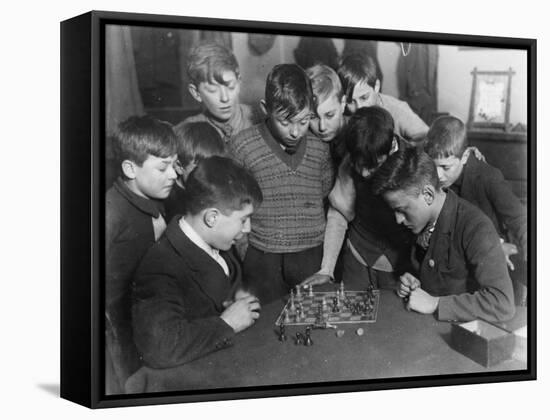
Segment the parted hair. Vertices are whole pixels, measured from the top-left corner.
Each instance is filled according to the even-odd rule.
[[[419,194],[424,186],[430,184],[439,190],[440,186],[436,166],[432,159],[423,151],[414,147],[400,149],[388,157],[388,158],[374,174],[372,180],[372,187],[373,193],[379,195],[387,192],[402,191],[412,191],[416,194]]]
[[[351,163],[371,170],[376,168],[381,157],[387,156],[391,150],[394,138],[394,122],[392,117],[389,112],[378,106],[359,108],[356,113],[351,116],[345,129],[345,137],[346,147],[349,154]]]
[[[191,83],[197,86],[202,82],[216,82],[222,85],[226,83],[222,77],[224,72],[229,71],[233,71],[238,79],[240,74],[238,63],[233,53],[226,48],[218,44],[210,43],[196,45],[189,53],[187,59],[187,73]]]
[[[203,210],[209,208],[216,208],[226,215],[242,209],[247,204],[251,204],[255,207],[259,206],[264,198],[259,185],[251,173],[230,158],[219,156],[213,156],[201,160],[190,174],[187,180],[185,189],[187,208],[187,213],[193,215],[199,214]]]
[[[338,74],[342,84],[343,92],[346,96],[348,103],[352,101],[354,88],[359,82],[365,82],[374,89],[378,78],[377,65],[373,58],[366,54],[362,53],[354,53],[344,56],[338,69]]]
[[[226,154],[225,144],[217,130],[210,124],[206,122],[194,122],[175,127],[175,133],[177,137],[177,151],[178,159],[181,165],[185,166],[194,161],[198,161],[205,158],[216,155],[222,156]]]
[[[129,160],[141,166],[145,160],[151,155],[156,157],[165,158],[176,154],[177,148],[176,136],[170,123],[146,115],[144,116],[132,116],[120,123],[114,137],[113,149],[118,163],[122,163],[125,160]]]
[[[303,69],[299,66],[295,64],[280,64],[275,66],[267,76],[265,91],[265,103],[268,112],[281,114],[286,119],[290,119],[297,115],[307,108],[314,110],[314,98],[310,80]]]
[[[426,136],[425,149],[429,156],[435,159],[453,157],[461,158],[468,145],[467,142],[467,134],[465,125],[460,119],[453,116],[441,116],[433,122]]]
[[[335,70],[328,66],[323,64],[316,64],[306,70],[306,73],[310,79],[314,96],[315,96],[317,106],[325,101],[332,96],[336,96],[339,101],[342,99],[343,95],[342,85],[339,77]]]

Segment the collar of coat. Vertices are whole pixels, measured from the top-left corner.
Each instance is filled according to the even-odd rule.
[[[231,298],[232,280],[240,277],[240,270],[238,262],[235,256],[230,252],[220,251],[220,255],[227,263],[229,270],[229,276],[226,276],[221,266],[214,261],[208,254],[189,239],[179,227],[179,217],[174,217],[169,224],[166,230],[165,235],[170,244],[185,262],[188,267],[193,271],[201,274],[193,279],[199,286],[214,302],[219,311],[223,310],[222,302]]]
[[[118,178],[114,184],[114,188],[135,207],[139,210],[155,218],[158,218],[160,214],[164,214],[164,207],[162,202],[155,200],[142,197],[136,194],[130,190],[122,178]]]

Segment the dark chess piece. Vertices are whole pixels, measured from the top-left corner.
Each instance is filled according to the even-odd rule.
[[[311,338],[311,328],[309,327],[306,328],[306,332],[305,343],[304,341],[305,346],[310,346],[314,343],[313,342]]]
[[[285,333],[285,326],[282,322],[280,325],[279,336],[279,341],[283,342],[287,340],[287,337]]]
[[[300,345],[304,343],[304,337],[302,333],[298,332],[296,334],[296,345]]]

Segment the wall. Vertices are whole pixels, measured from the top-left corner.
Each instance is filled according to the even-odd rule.
[[[438,107],[440,112],[448,112],[466,121],[468,117],[472,84],[471,72],[475,67],[483,71],[503,71],[510,67],[516,72],[512,79],[510,119],[511,124],[527,123],[527,53],[523,51],[498,49],[460,49],[456,46],[440,45],[439,50],[438,87]],[[242,102],[255,103],[263,97],[266,76],[274,65],[284,62],[294,62],[293,52],[297,45],[299,37],[277,36],[273,47],[265,54],[258,57],[250,54],[247,43],[247,33],[233,33],[234,51],[240,63],[243,81]],[[378,57],[384,78],[383,85],[384,93],[398,97],[396,69],[398,59],[402,54],[401,46],[395,42],[380,42],[378,46]],[[336,39],[335,44],[338,51],[342,51],[343,41]]]
[[[512,77],[511,94],[510,121],[513,125],[519,122],[526,124],[527,120],[527,53],[523,51],[498,49],[474,49],[462,50],[455,46],[440,46],[438,81],[439,97],[439,110],[448,112],[464,120],[468,119],[472,81],[471,71],[476,67],[480,71],[504,71],[511,67],[517,73]]]
[[[241,101],[245,103],[256,105],[260,99],[264,96],[266,78],[271,69],[277,64],[284,63],[293,63],[294,59],[293,52],[299,42],[299,37],[289,36],[276,36],[274,44],[271,49],[261,56],[255,56],[249,52],[248,41],[248,34],[244,33],[233,33],[232,36],[234,53],[238,61],[240,66],[242,82],[241,95]]]

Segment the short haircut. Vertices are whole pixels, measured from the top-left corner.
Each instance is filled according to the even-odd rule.
[[[392,117],[389,112],[378,106],[359,108],[356,113],[351,116],[345,129],[344,134],[347,149],[352,163],[371,170],[376,168],[381,157],[389,155],[395,137],[394,130],[394,122]]]
[[[194,161],[198,161],[205,158],[216,155],[222,156],[226,154],[225,145],[218,131],[210,124],[206,122],[193,122],[176,127],[175,132],[177,139],[177,151],[178,159],[181,165],[185,166]]]
[[[163,158],[169,157],[176,154],[177,150],[177,145],[176,136],[170,123],[145,115],[147,116],[133,116],[119,124],[118,129],[114,137],[114,152],[118,163],[122,163],[125,160],[129,160],[141,166],[145,160],[151,155],[156,157]]]
[[[315,97],[317,106],[325,101],[332,96],[336,96],[339,101],[342,99],[343,95],[342,85],[338,74],[329,66],[322,64],[317,64],[307,69],[306,72],[311,82],[312,90]]]
[[[295,64],[279,64],[273,68],[267,77],[265,92],[265,100],[267,111],[271,113],[280,113],[286,119],[291,119],[297,115],[305,109],[314,109],[314,98],[310,80],[302,68]]]
[[[239,77],[239,66],[234,54],[224,47],[220,45],[211,43],[205,43],[197,46],[191,50],[187,58],[187,73],[191,83],[197,86],[202,82],[226,84],[222,77],[224,72],[229,71],[234,72],[237,78]]]
[[[353,97],[353,91],[356,85],[361,82],[365,82],[374,89],[378,78],[377,65],[373,58],[366,54],[362,53],[353,53],[343,58],[338,70],[338,74],[342,83],[343,91],[346,97],[348,103],[352,101]]]
[[[424,186],[430,184],[439,190],[440,186],[436,166],[432,159],[423,151],[415,147],[401,149],[389,156],[388,158],[374,174],[372,178],[372,189],[373,193],[379,195],[387,192],[404,191],[410,192],[411,191],[418,195]]]
[[[201,160],[190,174],[186,182],[186,204],[188,214],[194,215],[199,214],[202,210],[213,207],[227,215],[234,211],[243,209],[245,205],[250,204],[256,207],[260,205],[263,199],[261,189],[253,175],[230,158],[218,156],[213,156]]]
[[[435,159],[445,158],[454,156],[460,159],[467,147],[467,134],[465,124],[458,118],[451,116],[443,116],[436,119],[432,124],[426,136],[425,149],[429,156]]]

